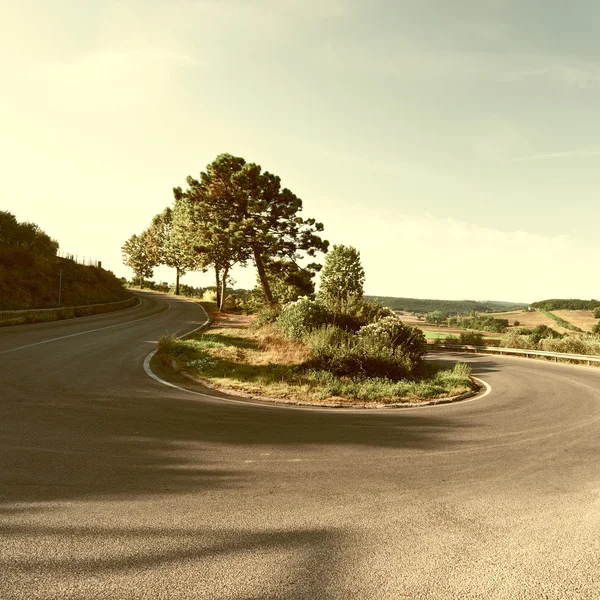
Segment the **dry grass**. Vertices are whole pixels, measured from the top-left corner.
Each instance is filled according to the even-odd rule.
[[[252,364],[272,364],[277,362],[290,365],[295,365],[303,363],[310,358],[311,353],[307,346],[302,342],[288,338],[275,326],[270,324],[260,327],[255,334],[259,350],[257,353],[259,356],[253,358],[258,361]]]
[[[456,395],[472,389],[467,365],[458,365],[452,370],[431,363],[420,379],[393,381],[387,379],[338,377],[327,371],[308,369],[302,366],[312,354],[308,346],[300,341],[288,339],[273,324],[257,328],[236,325],[231,327],[216,327],[183,340],[170,336],[159,339],[159,356],[166,364],[174,360],[182,367],[217,389],[264,397],[321,404],[352,404],[356,402],[372,402],[385,403],[415,401]]]
[[[509,318],[509,324],[512,329],[514,321],[519,321],[520,325],[517,328],[527,328],[532,329],[539,325],[546,325],[551,328],[560,333],[569,333],[569,330],[558,325],[553,319],[538,311],[526,312],[515,313],[513,317],[502,316],[498,318]],[[490,314],[490,316],[495,316],[494,314]]]
[[[555,310],[551,312],[565,321],[580,328],[586,332],[591,332],[593,327],[599,320],[594,318],[592,311],[582,310]]]

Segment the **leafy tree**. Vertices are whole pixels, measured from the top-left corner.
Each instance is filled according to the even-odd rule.
[[[176,270],[176,277],[175,294],[180,295],[180,279],[186,272],[202,267],[201,255],[194,249],[193,240],[193,233],[191,229],[191,217],[189,204],[181,200],[175,202],[174,208],[167,207],[159,214],[154,217],[147,231],[146,240],[148,255],[155,264],[164,264]]]
[[[134,271],[135,276],[139,279],[141,289],[143,289],[144,279],[152,276],[153,272],[153,267],[156,266],[156,258],[149,249],[147,241],[147,231],[139,235],[134,234],[123,244],[122,249],[123,263]]]
[[[56,256],[59,245],[57,241],[49,237],[37,224],[29,222],[18,222],[13,214],[8,212],[0,211],[0,245],[10,246],[31,252],[33,254],[50,257]]]
[[[341,245],[334,245],[332,250],[327,256],[322,273],[318,297],[328,309],[335,312],[344,313],[354,304],[363,297],[363,289],[365,277],[365,273],[360,261],[360,254],[354,247]]]
[[[425,322],[435,324],[440,324],[445,323],[446,319],[447,319],[447,315],[441,311],[437,310],[429,313],[425,316]]]
[[[326,252],[329,244],[318,235],[324,227],[313,219],[305,219],[299,216],[303,202],[289,190],[281,187],[280,178],[262,169],[259,165],[228,154],[221,154],[201,173],[199,181],[188,176],[187,181],[189,188],[185,192],[178,188],[174,190],[175,198],[187,198],[195,205],[200,249],[209,255],[209,263],[215,267],[217,287],[225,287],[228,269],[237,262],[243,264],[251,259],[255,263],[266,303],[272,305],[275,301],[269,279],[267,263],[273,260],[285,260],[296,262],[302,255],[315,256],[317,251]]]
[[[273,298],[275,302],[282,305],[296,300],[301,297],[312,296],[315,291],[314,279],[315,271],[302,267],[291,261],[285,260],[276,260],[274,261],[267,261],[265,265]],[[265,299],[260,280],[257,276],[257,285],[252,292],[252,301],[255,306],[264,306]],[[320,265],[309,265],[313,267],[320,267]]]

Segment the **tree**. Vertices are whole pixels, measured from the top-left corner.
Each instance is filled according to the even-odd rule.
[[[347,313],[350,307],[354,305],[363,298],[363,289],[365,277],[365,273],[360,261],[360,254],[353,246],[335,245],[326,258],[322,273],[318,297],[332,312]]]
[[[200,254],[194,250],[193,239],[193,233],[190,229],[191,223],[190,208],[184,200],[175,201],[174,209],[168,207],[153,218],[146,237],[147,250],[150,260],[156,264],[163,264],[176,270],[176,277],[175,294],[180,295],[180,279],[186,272],[203,267]]]
[[[18,222],[12,213],[4,211],[0,211],[0,245],[10,246],[25,250],[34,254],[43,256],[52,257],[56,256],[59,245],[57,241],[51,238],[35,223],[27,222]]]
[[[316,264],[311,264],[304,268],[289,260],[270,260],[265,263],[265,267],[274,302],[281,304],[285,304],[296,300],[301,297],[312,296],[315,291],[315,285],[313,280],[316,270],[320,270],[321,266]],[[260,303],[259,298],[262,298],[262,304],[265,301],[260,278],[257,278],[257,287],[253,290],[252,295]]]
[[[447,318],[447,315],[441,311],[436,310],[429,313],[425,316],[425,320],[427,323],[438,324],[444,324]]]
[[[174,189],[175,198],[187,198],[195,205],[199,226],[199,248],[211,255],[209,263],[215,266],[217,280],[223,289],[229,268],[237,262],[244,263],[250,259],[254,261],[266,302],[270,305],[275,302],[269,280],[267,263],[272,260],[287,260],[296,263],[304,254],[314,257],[317,251],[327,252],[328,242],[321,239],[317,234],[323,230],[323,225],[312,219],[305,219],[299,216],[303,202],[289,190],[281,187],[280,178],[262,169],[259,165],[246,162],[243,158],[221,153],[201,174],[199,180],[187,177],[188,190]]]
[[[143,288],[144,278],[148,278],[152,276],[153,272],[153,267],[156,266],[156,258],[149,249],[147,241],[148,235],[146,231],[139,235],[134,234],[123,244],[122,249],[123,263],[134,271],[135,276],[140,279],[140,288]]]

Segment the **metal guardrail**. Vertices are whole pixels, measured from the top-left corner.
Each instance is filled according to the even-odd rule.
[[[515,355],[524,356],[528,358],[534,356],[538,356],[546,358],[554,358],[554,361],[565,360],[581,362],[586,362],[589,366],[593,363],[600,364],[600,356],[562,353],[523,349],[505,348],[481,346],[451,345],[433,345],[432,343],[431,347],[439,350],[452,349],[467,352],[506,355]]]

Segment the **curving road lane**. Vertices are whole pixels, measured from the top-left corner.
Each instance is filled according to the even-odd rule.
[[[143,361],[162,333],[182,333],[200,326],[205,315],[194,303],[155,294],[141,294],[142,305],[125,312],[64,322],[0,329],[0,598],[5,599],[183,599],[374,599],[421,598],[448,599],[599,598],[600,587],[600,371],[508,357],[444,355],[444,360],[469,360],[477,374],[491,384],[493,392],[484,399],[420,409],[388,411],[312,410],[217,399],[166,387],[145,375]]]

